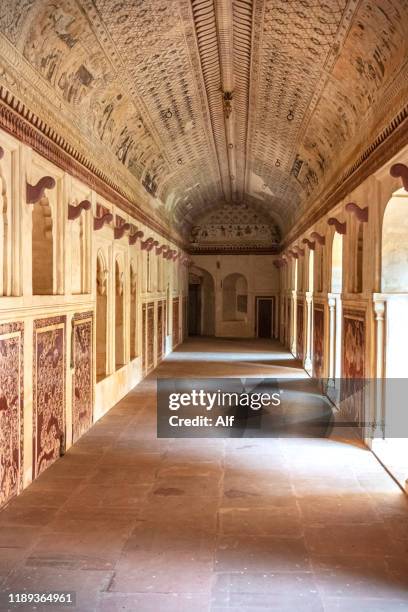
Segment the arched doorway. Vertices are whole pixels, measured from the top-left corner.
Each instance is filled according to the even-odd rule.
[[[188,332],[190,336],[198,335],[205,336],[215,336],[215,284],[212,275],[207,271],[201,268],[193,267],[189,273],[189,289],[188,312]]]

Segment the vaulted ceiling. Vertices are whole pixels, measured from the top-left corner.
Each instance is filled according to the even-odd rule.
[[[0,83],[11,90],[74,143],[87,149],[87,154],[146,209],[185,233],[204,213],[230,202],[242,202],[265,214],[286,233],[332,186],[408,102],[408,0],[8,0],[0,5]]]

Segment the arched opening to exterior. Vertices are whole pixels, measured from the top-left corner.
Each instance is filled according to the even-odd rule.
[[[380,432],[384,439],[379,436],[373,442],[373,449],[394,476],[395,476],[404,487],[408,478],[408,443],[404,429],[406,409],[406,388],[404,380],[408,378],[408,368],[406,358],[406,349],[408,342],[408,328],[406,324],[408,308],[408,195],[405,190],[400,189],[392,195],[385,208],[382,227],[381,252],[381,293],[375,301],[375,307],[377,315],[377,377],[379,381],[377,388],[377,422],[384,422],[386,427]],[[405,437],[397,438],[398,432]]]
[[[201,268],[193,268],[189,275],[189,294],[188,317],[188,331],[189,335],[215,336],[215,285],[213,277],[209,272]]]
[[[225,277],[223,281],[223,321],[241,321],[246,319],[248,306],[248,295],[247,280],[242,274],[236,273],[232,273]]]
[[[137,276],[135,267],[134,263],[131,263],[130,268],[130,291],[129,332],[129,349],[130,359],[136,358],[138,353],[137,346]]]
[[[52,295],[54,292],[53,272],[54,268],[53,263],[53,224],[51,207],[47,198],[44,197],[32,206],[32,289],[33,295]]]
[[[96,281],[96,378],[98,382],[104,379],[107,374],[107,364],[106,360],[107,354],[107,295],[108,289],[107,285],[108,279],[108,271],[105,265],[103,257],[100,253],[97,258]]]
[[[115,265],[115,368],[118,369],[122,367],[125,363],[124,350],[124,277],[122,269],[118,260],[116,260]]]
[[[332,396],[332,400],[337,404],[339,400],[341,369],[342,343],[342,310],[341,297],[343,281],[343,236],[335,231],[333,236],[331,257],[331,294],[329,294],[329,313],[330,317],[329,322],[330,327],[329,332],[330,351],[329,354],[329,370],[332,381],[332,387],[335,390]]]

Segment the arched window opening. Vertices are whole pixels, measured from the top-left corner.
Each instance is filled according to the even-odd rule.
[[[53,225],[51,208],[47,198],[43,197],[39,202],[35,203],[32,207],[32,289],[33,295],[51,295],[54,293],[53,272]]]
[[[125,363],[124,352],[124,281],[123,273],[119,264],[118,260],[116,260],[115,267],[115,368],[118,369],[122,367]]]
[[[341,372],[341,349],[342,327],[342,308],[340,296],[342,292],[343,278],[343,236],[336,232],[333,237],[331,263],[331,292],[333,295],[330,300],[330,376],[334,381],[334,389],[332,397],[332,401],[337,404],[339,400],[339,396]]]
[[[363,290],[363,248],[364,232],[364,228],[363,223],[359,223],[357,235],[356,246],[356,260],[355,283],[355,292],[360,294]]]
[[[241,274],[237,273],[233,273],[224,278],[223,285],[223,321],[232,321],[245,320],[247,315],[248,301],[247,279]]]
[[[106,353],[107,331],[107,288],[108,272],[104,264],[103,258],[100,254],[97,258],[96,285],[96,377],[98,382],[105,378],[107,374]]]
[[[135,269],[132,264],[130,267],[130,330],[129,334],[130,346],[130,358],[133,359],[137,356],[137,277]]]
[[[343,240],[342,236],[336,232],[333,237],[332,250],[332,258],[331,281],[331,293],[342,293],[342,269],[343,247]]]

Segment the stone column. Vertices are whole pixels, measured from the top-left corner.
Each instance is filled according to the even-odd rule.
[[[335,372],[335,356],[336,334],[336,296],[330,292],[328,295],[329,317],[329,364],[328,377],[333,385],[334,384]]]
[[[376,374],[375,397],[373,420],[375,421],[371,429],[373,437],[381,435],[384,439],[384,428],[383,424],[385,417],[384,386],[384,376],[385,330],[385,320],[386,298],[381,294],[373,293],[373,301],[375,317],[376,331]]]

